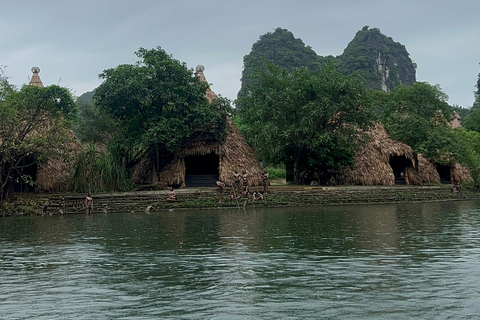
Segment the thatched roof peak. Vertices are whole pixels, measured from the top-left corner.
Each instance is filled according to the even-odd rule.
[[[196,68],[196,76],[202,81],[206,83],[208,83],[204,74],[205,67],[202,65],[198,65]],[[210,85],[210,83],[206,92],[205,96],[210,103],[214,100],[218,98],[218,96],[211,90]]]
[[[39,76],[40,68],[35,66],[31,68],[32,74],[31,81],[30,79],[29,85],[43,88],[44,86]]]

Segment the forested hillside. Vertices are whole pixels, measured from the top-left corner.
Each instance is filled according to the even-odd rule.
[[[257,42],[253,44],[251,52],[244,57],[244,67],[242,75],[242,89],[248,82],[248,76],[258,62],[265,58],[278,66],[290,71],[296,68],[305,67],[313,71],[320,66],[332,63],[345,75],[360,71],[366,80],[367,87],[388,92],[400,84],[411,85],[416,81],[416,66],[410,58],[405,46],[382,34],[378,28],[365,27],[358,31],[353,39],[347,46],[342,54],[338,56],[318,56],[310,46],[305,45],[301,39],[294,37],[293,33],[285,29],[278,28],[273,32],[262,35]]]
[[[400,84],[411,85],[416,81],[416,66],[410,58],[405,46],[382,34],[378,28],[369,29],[366,25],[363,29],[357,32],[354,38],[347,46],[342,54],[336,58],[336,63],[338,67],[343,74],[350,74],[356,71],[361,71],[366,79],[369,88],[390,92],[394,88]]]

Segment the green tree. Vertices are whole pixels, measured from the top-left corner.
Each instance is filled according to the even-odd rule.
[[[415,154],[421,153],[435,161],[441,163],[453,162],[462,157],[462,145],[456,138],[448,124],[452,116],[453,108],[447,104],[448,96],[441,89],[438,85],[433,86],[425,82],[418,82],[410,86],[397,86],[388,96],[382,119],[392,138],[403,142],[411,146]]]
[[[48,159],[63,158],[68,152],[69,143],[73,137],[69,130],[70,124],[68,120],[73,120],[75,113],[75,106],[71,93],[66,89],[54,85],[43,88],[31,86],[24,86],[19,90],[9,84],[8,80],[2,73],[0,84],[0,203],[8,198],[15,183],[21,180],[26,183],[34,184],[35,177],[30,174],[27,168],[43,164]]]
[[[306,68],[295,69],[291,72],[266,61],[264,66],[255,70],[251,75],[257,84],[247,86],[236,103],[242,106],[239,110],[239,127],[254,146],[261,160],[276,164],[281,163],[292,163],[294,167],[294,182],[300,182],[300,173],[315,168],[325,172],[336,168],[338,164],[350,164],[361,140],[358,133],[360,129],[367,129],[371,122],[372,113],[363,79],[355,75],[343,76],[331,65],[312,73]]]
[[[468,111],[466,115],[463,120],[463,123],[462,123],[465,128],[469,130],[473,130],[480,133],[480,75],[479,73],[477,82],[475,86],[477,89],[474,93],[475,100],[473,105]]]
[[[75,133],[82,143],[92,143],[106,145],[114,137],[115,133],[119,131],[119,126],[116,120],[109,114],[101,110],[92,102],[90,103],[82,99],[78,99],[76,102],[78,112],[78,116],[75,122],[74,127]]]
[[[140,48],[136,54],[140,59],[135,65],[120,65],[115,68],[104,70],[100,76],[104,81],[96,90],[94,98],[96,104],[100,111],[108,113],[119,125],[120,129],[109,143],[110,150],[117,156],[125,159],[127,168],[131,168],[143,157],[147,155],[151,157],[157,171],[161,170],[166,163],[183,144],[196,138],[201,138],[207,141],[220,141],[225,138],[226,128],[226,119],[229,109],[229,102],[221,97],[216,103],[211,104],[206,100],[205,95],[208,84],[201,81],[185,64],[174,59],[158,46],[154,49]]]

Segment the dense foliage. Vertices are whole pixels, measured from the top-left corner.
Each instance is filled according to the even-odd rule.
[[[48,159],[64,158],[68,152],[68,144],[72,137],[68,132],[69,126],[68,120],[73,119],[75,114],[75,105],[71,94],[67,89],[54,85],[43,88],[32,86],[23,86],[20,90],[9,84],[8,80],[2,73],[0,84],[0,202],[9,197],[15,183],[23,182],[31,185],[35,184],[35,177],[29,168],[43,164]]]
[[[257,69],[251,75],[257,84],[247,86],[236,103],[241,105],[238,122],[241,129],[255,148],[260,158],[272,164],[285,163],[294,163],[294,181],[299,182],[301,172],[315,170],[326,172],[335,168],[340,164],[351,165],[353,156],[361,140],[358,135],[358,129],[363,129],[369,126],[372,116],[370,105],[363,79],[357,75],[344,76],[331,65],[313,72],[305,68],[295,69],[291,72],[266,61],[263,67]]]
[[[70,179],[70,189],[76,192],[86,192],[115,191],[127,191],[132,187],[127,175],[124,164],[118,159],[114,158],[112,154],[100,152],[97,152],[95,144],[86,144],[84,148],[77,154]]]
[[[446,102],[448,98],[441,90],[439,86],[433,86],[424,82],[418,82],[410,86],[406,86],[402,85],[397,87],[387,96],[385,108],[383,112],[382,118],[390,134],[391,138],[404,142],[412,147],[413,151],[417,154],[421,153],[436,162],[447,164],[452,164],[461,157],[462,151],[462,145],[456,138],[452,130],[449,125],[453,111],[452,107]]]
[[[116,133],[120,131],[118,122],[109,114],[100,110],[96,104],[94,104],[92,100],[77,99],[78,118],[74,125],[75,133],[82,143],[91,143],[103,145],[107,145],[110,140],[114,137]]]
[[[480,75],[479,73],[478,78],[476,85],[477,90],[474,93],[475,100],[473,105],[463,118],[464,119],[463,124],[466,129],[475,131],[480,133]]]
[[[172,155],[187,142],[200,137],[208,141],[220,141],[224,139],[229,103],[223,99],[215,104],[209,104],[205,97],[208,84],[203,82],[184,64],[174,59],[161,48],[149,49],[140,48],[136,55],[141,59],[134,65],[125,64],[104,71],[100,76],[104,81],[96,90],[94,100],[99,110],[108,114],[116,121],[120,129],[108,144],[113,155],[124,159],[127,168],[132,168],[143,156],[150,156],[159,172]]]

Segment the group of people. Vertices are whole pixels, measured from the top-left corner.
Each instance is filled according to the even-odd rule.
[[[250,194],[248,176],[246,170],[243,170],[241,175],[236,169],[231,180],[233,181],[232,188],[233,193],[229,194],[228,199],[231,202],[236,199],[240,198],[244,199],[243,207],[245,208],[251,195]],[[267,170],[264,170],[261,175],[261,177],[263,188],[263,195],[258,191],[254,191],[252,195],[253,201],[263,200],[264,195],[268,195],[268,187],[270,184],[269,178]],[[223,201],[224,188],[226,187],[226,183],[221,180],[216,181],[217,188],[217,192],[219,203],[222,203]]]
[[[234,192],[229,194],[228,199],[231,203],[236,199],[240,198],[244,199],[243,207],[245,208],[250,197],[248,177],[246,170],[243,171],[241,176],[236,169],[233,175],[233,180],[232,191]],[[264,195],[268,195],[268,189],[270,182],[267,170],[263,170],[261,177],[263,188],[263,194],[256,190],[252,194],[252,201],[259,201],[264,199]],[[217,187],[217,192],[219,203],[222,203],[224,199],[224,190],[227,184],[223,181],[219,179],[216,183]],[[93,210],[93,198],[89,192],[85,200],[86,214],[91,214]],[[175,190],[172,186],[167,195],[167,202],[173,202],[177,201]],[[153,206],[147,207],[148,212],[153,211]]]

